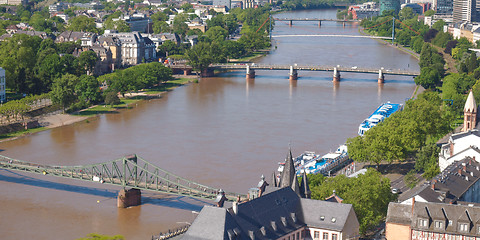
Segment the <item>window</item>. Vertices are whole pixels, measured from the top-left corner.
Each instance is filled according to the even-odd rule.
[[[441,221],[435,221],[435,228],[438,228],[439,229],[443,227],[443,222]]]
[[[427,227],[427,220],[425,219],[419,219],[418,222],[419,227]]]
[[[463,223],[459,223],[459,231],[466,232],[468,231],[468,224]]]
[[[326,232],[324,232],[323,235],[323,240],[328,240],[329,234]]]
[[[319,233],[320,232],[316,231],[314,233],[314,239],[319,239]]]
[[[337,240],[337,234],[332,234],[332,240]]]
[[[296,235],[296,239],[299,240],[300,238],[300,232],[297,232]]]

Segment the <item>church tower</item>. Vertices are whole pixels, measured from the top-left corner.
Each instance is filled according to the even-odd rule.
[[[475,129],[476,124],[477,110],[477,105],[472,91],[471,90],[467,98],[464,109],[464,125],[462,131],[463,132],[464,132]]]

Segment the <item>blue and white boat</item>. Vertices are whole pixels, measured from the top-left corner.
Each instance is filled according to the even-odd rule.
[[[302,174],[304,170],[308,174],[323,174],[327,175],[329,171],[348,160],[347,145],[340,145],[338,149],[335,152],[322,155],[315,154],[315,152],[307,151],[303,153],[299,156],[293,159],[294,164],[297,175]],[[285,162],[281,162],[277,171],[282,173]]]
[[[359,135],[362,136],[366,133],[365,132],[382,122],[392,114],[399,110],[403,110],[403,104],[398,104],[387,102],[388,103],[384,103],[378,107],[376,111],[374,111],[370,117],[366,119],[360,124],[358,132]]]

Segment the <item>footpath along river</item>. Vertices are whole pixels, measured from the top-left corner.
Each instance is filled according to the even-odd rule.
[[[109,161],[133,153],[162,168],[199,183],[244,194],[259,181],[263,173],[269,180],[278,163],[284,159],[290,143],[294,156],[308,150],[324,153],[335,149],[349,137],[356,136],[359,123],[367,117],[382,103],[387,101],[402,103],[411,96],[415,86],[412,78],[386,76],[385,85],[377,86],[377,75],[343,73],[341,84],[333,85],[331,73],[311,72],[299,72],[299,80],[291,84],[288,80],[288,71],[258,71],[255,81],[246,81],[244,71],[226,73],[178,88],[159,99],[139,103],[132,109],[113,114],[102,115],[92,120],[49,130],[0,144],[0,154],[19,159],[43,164],[62,165],[82,165]],[[153,234],[192,222],[196,214],[206,202],[182,197],[159,195],[143,192],[144,205],[125,209],[117,209],[115,197],[120,188],[100,184],[0,170],[0,227],[1,239],[75,239],[93,232],[112,235],[121,233],[128,239],[150,239]],[[275,45],[271,53],[256,62],[268,64],[295,64],[332,65],[418,70],[418,61],[410,55],[372,39],[336,37],[287,37],[274,39]],[[313,34],[358,35],[358,24],[352,23],[343,27],[341,23],[323,21],[320,29],[316,22],[295,22],[291,28],[284,22],[277,21],[273,35],[296,34]],[[312,10],[281,13],[277,17],[308,18],[335,18],[336,10]]]

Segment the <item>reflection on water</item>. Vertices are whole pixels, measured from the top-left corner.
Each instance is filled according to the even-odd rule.
[[[288,81],[288,71],[257,71],[255,80],[247,80],[243,70],[225,73],[176,89],[161,98],[136,104],[132,109],[113,114],[103,115],[89,121],[43,132],[8,142],[0,143],[3,155],[33,162],[56,165],[82,165],[109,161],[133,153],[166,170],[203,184],[236,192],[244,193],[258,182],[261,175],[271,176],[279,161],[283,161],[290,142],[294,156],[308,150],[324,153],[334,149],[348,138],[356,135],[359,123],[385,101],[402,102],[411,95],[415,87],[412,78],[387,76],[383,85],[377,85],[377,74],[359,74],[343,73],[341,82],[333,84],[331,73],[300,71],[298,81]],[[74,239],[95,231],[104,234],[123,234],[129,239],[147,239],[161,231],[180,226],[177,222],[191,222],[194,217],[193,211],[199,211],[206,202],[182,197],[159,195],[143,192],[143,206],[117,210],[115,197],[119,187],[39,175],[20,174],[7,171],[0,171],[0,190],[4,193],[0,201],[2,239],[48,239],[53,235],[60,239]],[[401,69],[409,65],[418,69],[417,61],[404,53],[371,39],[303,37],[276,39],[277,48],[270,54],[256,61],[267,64],[292,64],[333,65]],[[274,34],[358,34],[357,26],[348,24],[344,27],[334,22],[324,22],[320,28],[315,24],[296,22],[292,27],[277,22]],[[281,13],[282,17],[335,17],[335,10],[316,10],[291,13]]]

